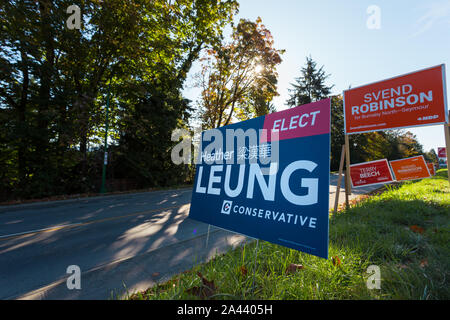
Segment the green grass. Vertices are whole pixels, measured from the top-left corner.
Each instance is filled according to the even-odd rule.
[[[202,286],[202,281],[196,273],[200,271],[207,280],[213,281],[217,289],[209,299],[450,299],[449,285],[450,271],[450,219],[450,190],[447,178],[447,170],[439,170],[436,176],[424,180],[404,183],[396,187],[388,187],[386,191],[366,199],[330,216],[330,240],[329,253],[330,259],[326,260],[284,247],[266,242],[260,241],[253,287],[253,274],[256,242],[237,248],[206,263],[197,265],[194,269],[176,276],[167,282],[131,296],[130,299],[201,299],[187,292],[189,288]],[[368,289],[366,283],[368,275],[366,271],[369,265],[378,265],[381,271],[381,289]],[[305,267],[292,274],[284,273],[290,263],[300,264]],[[334,265],[331,257],[339,256],[340,265]],[[411,230],[410,226],[416,226],[422,233]],[[246,275],[240,270],[243,265],[248,271]]]

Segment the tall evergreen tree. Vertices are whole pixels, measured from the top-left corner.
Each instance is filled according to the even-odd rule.
[[[301,70],[301,76],[295,79],[295,83],[291,84],[293,88],[292,89],[288,89],[291,94],[286,103],[289,107],[293,107],[309,103],[320,100],[329,96],[330,93],[333,86],[325,86],[325,80],[330,76],[325,74],[323,66],[317,69],[317,64],[311,57],[306,57],[306,64]]]
[[[102,149],[105,132],[106,101],[109,91],[111,95],[109,110],[109,136],[116,145],[108,149],[118,152],[108,159],[117,159],[118,165],[109,162],[108,167],[115,167],[115,178],[137,180],[144,186],[171,183],[168,174],[178,178],[170,166],[170,133],[185,122],[189,114],[188,101],[182,97],[182,88],[189,70],[203,48],[221,42],[223,28],[230,23],[239,6],[236,0],[187,0],[179,1],[155,0],[118,0],[110,1],[88,0],[7,0],[0,3],[0,200],[18,198],[35,198],[59,194],[98,191],[103,155]],[[66,23],[69,16],[66,10],[71,4],[80,7],[81,29],[69,29]]]
[[[331,154],[330,165],[332,171],[338,171],[341,154],[341,150],[342,146],[345,142],[344,129],[343,99],[341,94],[337,96],[333,96],[331,100]]]
[[[326,98],[330,95],[333,86],[326,86],[325,81],[330,76],[326,74],[323,66],[318,69],[317,64],[311,57],[306,57],[306,62],[305,66],[301,68],[301,76],[295,79],[295,83],[291,84],[293,89],[289,89],[290,97],[285,103],[290,107],[306,104]],[[331,169],[336,171],[339,166],[341,147],[344,143],[344,127],[343,104],[342,96],[333,96],[331,106]]]

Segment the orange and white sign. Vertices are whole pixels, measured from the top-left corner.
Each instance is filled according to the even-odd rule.
[[[398,160],[394,160],[389,162],[393,171],[396,180],[398,181],[420,179],[430,177],[430,173],[427,165],[423,156],[417,156]]]
[[[446,94],[445,89],[445,64],[437,66],[351,89],[344,91],[345,134],[350,134],[407,127],[433,125],[440,124],[448,122]]]
[[[433,163],[427,162],[428,169],[430,173],[431,176],[434,176],[435,174],[435,167]]]

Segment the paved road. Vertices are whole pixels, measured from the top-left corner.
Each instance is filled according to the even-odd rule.
[[[366,186],[354,188],[350,191],[353,191],[349,197],[350,200],[357,198],[361,195],[366,194],[378,189],[384,185],[376,185]],[[332,174],[330,177],[330,191],[329,189],[330,197],[330,203],[329,205],[330,209],[333,209],[337,188],[338,174]],[[339,199],[339,203],[341,204],[345,202],[345,186],[344,175],[342,175],[341,182],[340,194]]]
[[[207,240],[208,225],[187,218],[191,196],[191,189],[171,190],[109,196],[31,204],[0,207],[0,299],[105,299],[114,298],[125,293],[143,289],[165,280],[174,274],[190,268],[198,262],[208,260],[217,252],[223,252],[250,239],[212,226]],[[81,290],[68,290],[66,283],[68,276],[66,270],[69,265],[78,265],[81,270]],[[330,195],[330,207],[333,207],[337,178],[334,174],[331,178]],[[370,191],[377,187],[359,189],[352,196]],[[344,201],[345,195],[341,192],[340,203]]]

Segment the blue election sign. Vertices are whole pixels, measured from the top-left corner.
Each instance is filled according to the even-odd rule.
[[[203,132],[192,196],[189,217],[218,227],[281,245],[324,258],[328,258],[329,192],[330,160],[330,98],[320,101]]]

